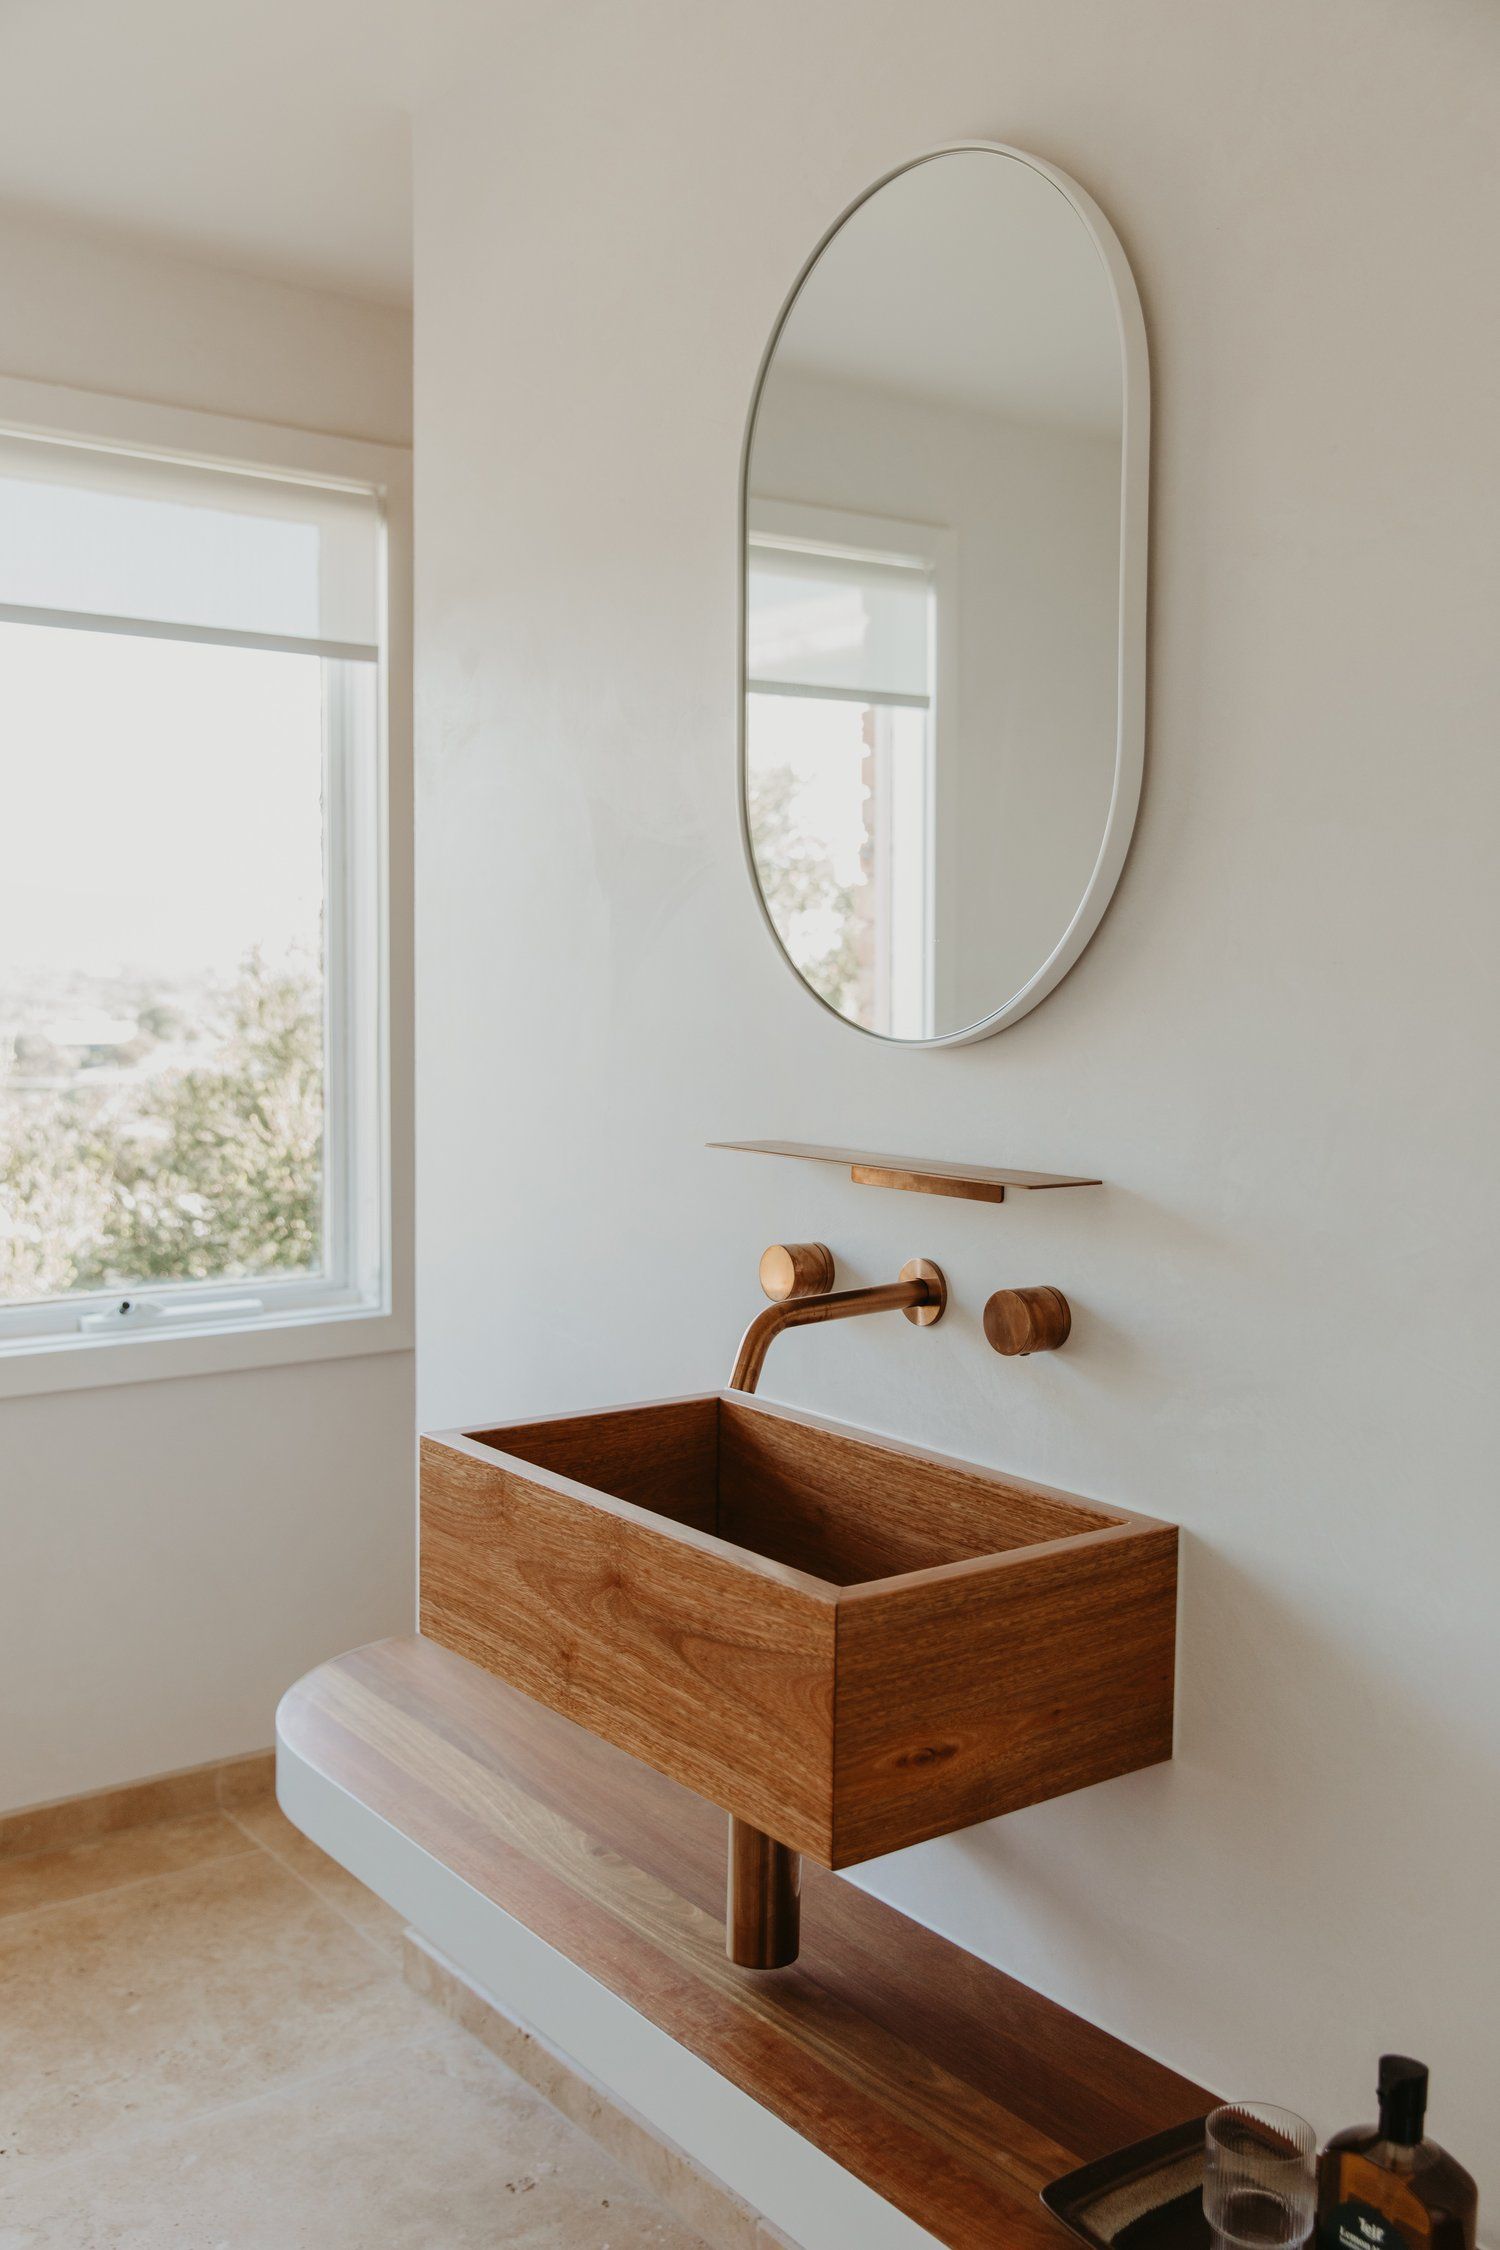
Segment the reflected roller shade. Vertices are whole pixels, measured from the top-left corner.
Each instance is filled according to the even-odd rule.
[[[370,491],[15,435],[0,435],[0,615],[13,620],[63,623],[369,660],[378,654],[382,517],[377,495]]]
[[[926,706],[931,696],[931,577],[924,565],[778,544],[751,537],[747,562],[747,684],[752,691]]]

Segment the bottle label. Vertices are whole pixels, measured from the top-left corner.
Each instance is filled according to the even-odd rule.
[[[1328,2250],[1406,2250],[1411,2238],[1406,2230],[1389,2216],[1359,2198],[1351,2197],[1339,2203],[1331,2214],[1332,2223],[1328,2233]]]

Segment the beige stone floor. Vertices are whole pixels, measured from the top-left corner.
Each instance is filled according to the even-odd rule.
[[[120,1832],[84,1845],[0,1862],[0,2250],[490,2250],[702,2250],[701,2241],[472,2037],[403,1981],[400,1925],[388,1909],[290,1827],[268,1793],[225,1809]]]

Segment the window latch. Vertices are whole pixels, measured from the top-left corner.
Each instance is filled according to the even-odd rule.
[[[194,1325],[253,1317],[264,1311],[263,1301],[253,1298],[219,1299],[210,1304],[167,1306],[148,1297],[123,1297],[110,1308],[81,1314],[78,1321],[79,1332],[95,1334],[167,1324]]]

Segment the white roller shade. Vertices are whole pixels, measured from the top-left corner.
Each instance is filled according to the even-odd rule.
[[[380,512],[376,496],[369,492],[5,434],[0,437],[0,616],[87,621],[106,627],[308,650],[346,657],[373,657],[378,650]]]
[[[923,565],[772,543],[751,536],[747,573],[747,674],[751,690],[925,705],[930,696],[930,574]]]

